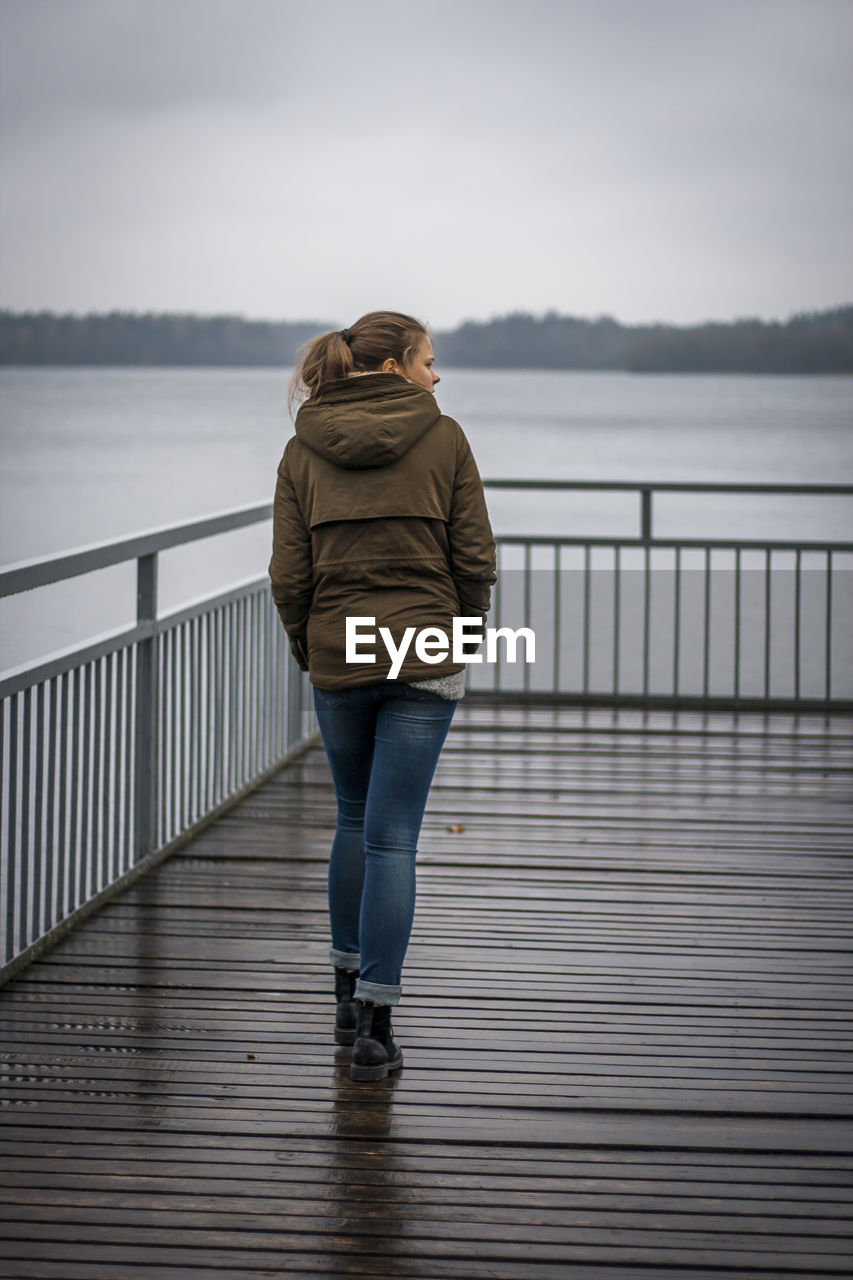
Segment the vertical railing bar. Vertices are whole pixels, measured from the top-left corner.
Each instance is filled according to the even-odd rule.
[[[169,710],[169,767],[170,783],[169,806],[169,838],[173,840],[179,829],[179,790],[180,760],[178,742],[178,727],[180,715],[180,708],[178,686],[178,676],[180,635],[179,628],[173,626],[168,633],[169,643],[169,685],[170,689]]]
[[[187,705],[186,719],[187,727],[187,805],[184,822],[185,826],[191,825],[195,818],[196,804],[196,783],[197,769],[196,746],[196,726],[197,708],[194,685],[196,666],[196,619],[192,618],[186,623],[187,645],[186,689]]]
[[[587,544],[584,549],[584,600],[583,623],[583,662],[582,669],[583,693],[587,695],[589,691],[590,669],[590,614],[591,592],[591,547]]]
[[[794,640],[794,696],[798,701],[800,697],[801,677],[801,584],[802,550],[798,548],[795,555],[795,575]]]
[[[833,694],[833,554],[831,551],[826,553],[826,652],[825,656],[826,670],[826,700],[828,704]]]
[[[620,681],[621,612],[621,547],[617,544],[614,548],[613,586],[613,646],[612,659],[613,677],[612,684],[614,696],[618,694]]]
[[[49,876],[44,876],[43,807],[45,799],[45,756],[44,745],[45,723],[45,683],[41,682],[35,689],[36,701],[35,762],[35,772],[33,798],[33,866],[32,889],[33,912],[32,939],[37,938],[46,932],[47,906],[45,899],[45,885],[49,893]]]
[[[92,795],[91,812],[90,895],[92,890],[99,891],[103,886],[100,876],[100,855],[101,835],[100,828],[102,785],[102,727],[101,720],[103,707],[102,686],[102,660],[95,660],[92,665],[93,691],[93,717],[94,721],[92,749]]]
[[[243,730],[242,737],[243,753],[241,765],[240,784],[244,784],[251,773],[253,757],[252,681],[255,664],[255,656],[253,651],[252,598],[248,594],[243,597],[242,621],[243,625],[241,649],[243,669]]]
[[[233,756],[233,787],[238,788],[242,781],[242,746],[244,734],[243,703],[243,663],[244,657],[242,641],[242,617],[243,601],[238,599],[235,605],[234,616],[234,625],[235,631],[232,651],[235,682]]]
[[[275,663],[274,672],[274,707],[276,711],[274,719],[275,745],[275,754],[277,759],[283,755],[282,732],[284,713],[282,698],[282,691],[284,667],[283,644],[283,627],[278,624],[277,612],[273,614],[273,632]]]
[[[524,627],[530,628],[531,619],[532,584],[531,580],[532,568],[532,550],[530,542],[525,544],[524,567]],[[523,688],[525,692],[529,692],[530,684],[530,664],[525,661],[523,669]]]
[[[60,730],[58,692],[58,676],[50,679],[46,690],[48,711],[45,813],[45,828],[43,849],[45,893],[45,929],[50,928],[60,919],[58,882],[57,877],[58,863],[56,845],[56,817],[58,777],[57,772],[57,743]],[[2,760],[2,748],[0,748],[0,760]]]
[[[274,684],[274,666],[273,662],[274,648],[273,633],[269,621],[268,601],[265,592],[261,604],[261,612],[264,638],[265,672],[261,705],[264,709],[265,739],[265,759],[267,766],[276,759],[273,728],[274,721],[272,695]]]
[[[32,738],[32,686],[23,691],[23,707],[21,753],[20,844],[21,851],[20,866],[20,891],[19,934],[25,946],[31,941],[32,899],[32,881],[30,860],[30,786]]]
[[[18,759],[20,747],[19,736],[19,694],[13,694],[8,698],[9,716],[9,761],[8,766],[9,788],[8,819],[8,854],[6,884],[6,914],[7,960],[16,954],[19,948],[17,926],[20,871],[20,842],[18,838]]]
[[[223,799],[222,784],[222,742],[223,738],[222,715],[223,676],[222,669],[222,617],[223,611],[221,607],[215,611],[212,628],[212,683],[214,703],[214,726],[213,791],[214,803],[218,804]]]
[[[90,860],[91,838],[90,830],[91,818],[91,754],[92,736],[91,727],[93,694],[92,687],[92,663],[88,662],[83,669],[82,724],[82,739],[80,745],[80,762],[81,798],[80,829],[81,837],[77,892],[75,906],[84,902],[91,893],[91,865]]]
[[[289,749],[292,741],[291,726],[292,710],[295,703],[294,691],[295,679],[295,664],[289,652],[289,645],[286,644],[284,665],[285,675],[285,692],[287,732],[284,744],[285,750]]]
[[[242,671],[242,701],[243,709],[241,742],[242,750],[239,782],[242,786],[247,779],[249,764],[251,757],[249,696],[251,661],[249,646],[250,623],[248,598],[243,596],[241,616],[242,620],[241,641]]]
[[[191,697],[189,689],[189,681],[191,669],[191,621],[185,621],[180,627],[181,643],[181,663],[178,684],[180,707],[179,733],[178,738],[181,763],[180,773],[181,783],[181,800],[178,831],[183,830],[189,824],[191,809]]]
[[[235,637],[233,647],[233,654],[235,674],[235,710],[234,739],[234,787],[238,788],[242,783],[242,744],[244,733],[243,700],[243,665],[245,656],[243,645],[243,622],[242,618],[243,600],[239,598],[234,605]]]
[[[257,598],[255,594],[250,594],[247,598],[247,646],[248,666],[247,670],[248,748],[248,766],[247,777],[253,776],[257,770],[258,744],[258,729],[256,692],[258,679],[259,661],[256,604]]]
[[[218,761],[219,799],[222,800],[227,794],[228,702],[227,646],[228,624],[228,606],[222,606],[219,611],[218,622],[218,657],[217,661],[219,685],[219,748]]]
[[[772,605],[771,592],[772,588],[771,571],[771,548],[765,548],[765,625],[764,648],[764,696],[767,700],[770,695],[771,640],[771,611]]]
[[[137,647],[128,648],[125,675],[125,704],[126,708],[124,753],[125,763],[124,790],[125,794],[124,815],[124,840],[123,871],[129,870],[133,863],[134,850],[135,776],[133,750],[135,739],[135,692]]]
[[[228,621],[228,666],[229,688],[228,696],[229,716],[229,724],[227,770],[227,793],[231,794],[236,789],[237,767],[237,746],[240,726],[238,705],[239,693],[238,644],[239,639],[238,622],[239,601],[235,600],[229,604]]]
[[[160,633],[160,643],[161,653],[160,666],[162,686],[160,735],[162,759],[162,801],[162,811],[160,825],[162,844],[170,842],[174,834],[171,822],[171,810],[173,790],[172,731],[174,708],[173,703],[171,677],[173,657],[172,628]]]
[[[209,786],[209,774],[208,770],[210,727],[209,668],[207,664],[207,631],[208,615],[204,614],[199,617],[198,650],[198,674],[197,679],[198,701],[196,716],[199,736],[199,810],[197,818],[206,811]]]
[[[265,590],[261,598],[261,612],[263,631],[265,663],[265,676],[261,701],[264,712],[266,751],[265,766],[269,766],[276,758],[273,731],[273,705],[271,701],[271,693],[274,679],[273,658],[274,649],[273,640],[273,631],[271,626],[268,596]]]
[[[267,768],[274,760],[274,743],[272,737],[272,706],[270,697],[273,680],[272,651],[272,634],[270,628],[267,597],[265,591],[259,595],[263,661],[263,677],[260,690],[260,705],[262,713],[264,730],[264,747],[263,768]]]
[[[252,631],[250,648],[253,655],[251,666],[251,710],[253,727],[251,732],[252,756],[249,777],[253,776],[260,771],[262,754],[260,706],[261,666],[261,656],[259,610],[259,595],[255,592],[251,597],[251,625]]]
[[[555,567],[554,578],[553,606],[554,610],[554,646],[553,663],[554,671],[553,690],[556,694],[560,690],[561,676],[562,622],[561,616],[562,610],[561,575],[561,544],[554,544],[554,563]]]
[[[255,720],[254,740],[255,744],[255,756],[252,772],[253,776],[261,771],[264,765],[263,746],[263,735],[262,696],[264,661],[263,653],[260,592],[256,592],[253,598],[253,612],[255,631],[255,641],[256,661],[253,674],[253,701]]]
[[[251,595],[246,595],[244,602],[244,696],[245,701],[243,783],[251,777],[254,766],[255,746],[253,699],[254,679],[256,668],[256,656],[254,650],[253,615],[253,599]]]
[[[287,650],[285,658],[285,719],[286,723],[285,750],[289,749],[295,733],[295,719],[296,699],[295,695],[296,675],[296,665],[287,645]]]
[[[161,722],[160,729],[161,745],[160,838],[162,843],[168,843],[172,836],[172,800],[173,796],[172,775],[172,741],[173,707],[171,675],[172,671],[172,637],[171,628],[161,633],[160,642]]]
[[[69,806],[68,886],[67,911],[71,911],[78,905],[80,849],[80,747],[83,692],[83,668],[78,668],[69,674],[70,725],[68,771]]]
[[[203,803],[203,759],[202,726],[203,709],[202,702],[202,620],[198,616],[193,619],[192,638],[193,665],[191,675],[191,686],[193,693],[193,705],[191,711],[191,719],[195,767],[192,774],[194,782],[192,822],[198,821]]]
[[[157,638],[157,647],[155,661],[157,672],[157,680],[156,757],[155,762],[156,790],[156,828],[155,847],[158,848],[167,842],[168,812],[167,808],[168,698],[167,669],[167,636],[161,631]]]
[[[270,735],[270,758],[271,762],[278,760],[280,754],[278,750],[277,736],[278,718],[276,711],[275,691],[277,686],[279,666],[279,634],[282,629],[279,624],[277,614],[272,605],[271,598],[266,596],[266,608],[268,647],[270,655],[270,668],[268,698]]]
[[[235,624],[234,620],[235,602],[231,600],[227,607],[226,620],[228,688],[227,699],[227,749],[225,763],[225,780],[226,794],[231,794],[234,789],[233,781],[234,775],[235,706],[235,667],[234,662],[235,640]]]
[[[59,678],[61,732],[59,736],[58,811],[57,819],[58,835],[57,848],[58,866],[57,870],[58,888],[58,917],[62,918],[70,912],[71,886],[70,870],[73,844],[69,823],[70,819],[69,796],[72,784],[69,774],[70,742],[69,735],[73,732],[69,715],[69,699],[72,676],[71,672],[63,672]]]
[[[156,664],[157,668],[158,701],[156,766],[157,786],[157,826],[157,848],[169,840],[170,819],[169,812],[170,797],[169,776],[170,728],[171,722],[170,711],[169,656],[170,647],[168,630],[159,632]]]
[[[112,793],[113,782],[112,775],[112,767],[114,753],[113,714],[113,673],[116,656],[113,652],[102,659],[104,684],[104,754],[102,810],[102,885],[110,884],[112,841],[111,821]]]
[[[673,695],[677,697],[680,691],[680,656],[681,634],[681,595],[682,573],[682,548],[679,544],[675,547],[674,616],[673,639]]]
[[[232,644],[233,682],[234,691],[232,747],[232,768],[233,772],[232,789],[237,789],[241,784],[241,746],[243,734],[242,670],[243,664],[242,641],[242,602],[239,598],[234,604],[233,619],[234,634]]]
[[[122,863],[121,856],[122,827],[121,823],[122,809],[122,798],[125,786],[123,762],[124,724],[125,709],[123,702],[124,670],[126,649],[122,648],[115,653],[114,682],[114,700],[115,708],[114,731],[114,769],[110,869],[110,880],[113,881],[119,877]]]
[[[706,546],[704,561],[705,580],[704,584],[703,625],[703,697],[707,698],[709,694],[710,672],[711,601],[711,548]]]
[[[178,725],[180,721],[180,709],[178,697],[178,675],[180,660],[180,625],[172,627],[169,632],[170,654],[169,680],[170,690],[169,732],[170,738],[169,764],[170,774],[169,825],[170,839],[174,839],[179,828],[180,812]]]
[[[202,614],[199,618],[199,670],[198,681],[199,695],[197,713],[199,728],[200,812],[205,813],[209,807],[210,781],[210,759],[211,713],[209,643],[209,614]]]
[[[640,534],[641,540],[648,548],[652,539],[652,489],[644,486],[641,490],[641,529]]]
[[[734,681],[733,692],[736,699],[740,697],[741,632],[741,594],[742,590],[741,575],[742,562],[741,557],[741,548],[737,547],[735,553],[734,621]]]
[[[651,547],[647,545],[643,548],[644,560],[643,627],[643,667],[642,688],[644,697],[648,695],[649,687],[650,641],[650,618],[651,614],[650,605],[651,583]]]
[[[186,689],[184,676],[185,668],[186,622],[177,625],[174,630],[175,689],[174,724],[175,757],[173,767],[175,782],[175,824],[172,831],[173,839],[185,826],[185,732],[186,718],[185,709]]]
[[[172,684],[171,728],[172,740],[172,753],[171,768],[173,788],[171,838],[175,838],[184,825],[184,734],[185,718],[184,651],[186,622],[174,625],[171,632],[172,660],[171,680]]]
[[[215,712],[215,688],[213,642],[213,631],[214,619],[212,613],[208,612],[204,616],[205,665],[203,702],[205,709],[205,769],[206,773],[205,784],[205,812],[209,812],[213,806],[214,788]]]
[[[261,593],[257,592],[255,598],[255,612],[257,628],[257,641],[258,663],[256,674],[255,702],[257,719],[257,752],[256,773],[262,772],[269,759],[267,736],[267,718],[265,714],[264,690],[268,687],[266,682],[267,664],[267,653],[264,638],[264,613]]]
[[[279,716],[281,723],[278,733],[278,740],[279,754],[283,754],[287,748],[287,741],[289,734],[287,719],[289,708],[289,672],[288,667],[289,643],[282,628],[279,624],[276,631],[279,638],[279,660],[278,665],[279,673]]]

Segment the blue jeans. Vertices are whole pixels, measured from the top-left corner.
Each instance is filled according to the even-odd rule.
[[[437,761],[457,703],[399,681],[387,682],[332,692],[314,688],[315,710],[332,775],[337,801],[337,826],[330,857],[328,886],[332,944],[331,958],[336,967],[360,971],[355,998],[393,1006],[400,998],[402,967],[412,927],[415,905],[417,844],[425,806]]]

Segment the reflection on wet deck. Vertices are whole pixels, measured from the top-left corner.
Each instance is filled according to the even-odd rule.
[[[323,877],[334,807],[323,754],[314,749],[77,931],[0,993],[4,1194],[0,1275],[94,1280],[350,1276],[520,1280],[779,1276],[835,1277],[849,1273],[851,1179],[849,945],[853,720],[494,706],[472,700],[462,706],[439,769],[423,834],[418,915],[396,1027],[407,1058],[401,1074],[377,1086],[350,1082],[347,1051],[333,1046]]]

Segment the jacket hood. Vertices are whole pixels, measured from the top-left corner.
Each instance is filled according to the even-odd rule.
[[[343,468],[357,469],[387,466],[402,457],[440,418],[441,414],[432,393],[395,374],[378,373],[328,381],[298,411],[295,424],[296,436],[313,452]]]

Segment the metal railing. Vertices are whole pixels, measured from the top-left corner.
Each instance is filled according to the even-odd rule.
[[[268,503],[0,570],[0,596],[7,596],[129,561],[137,564],[137,619],[133,626],[0,677],[0,982],[4,981],[86,914],[178,846],[310,740],[313,727],[306,680],[291,659],[263,577],[160,618],[157,609],[158,555],[167,549],[271,519]],[[621,536],[499,535],[499,574],[490,625],[534,630],[537,640],[536,664],[499,662],[469,668],[469,686],[475,695],[565,698],[579,702],[740,708],[851,711],[850,637],[853,633],[853,542],[843,540],[658,537],[654,530],[655,496],[667,493],[853,496],[853,486],[738,485],[487,480],[488,490],[634,493],[638,501],[637,533]]]
[[[157,609],[158,555],[167,549],[270,519],[272,506],[265,504],[0,570],[0,596],[7,596],[129,561],[137,561],[137,617],[135,625],[0,677],[0,982],[4,981],[85,915],[184,841],[308,741],[314,728],[305,678],[293,662],[264,576],[160,618]]]
[[[502,661],[469,669],[469,689],[475,693],[547,697],[602,704],[802,711],[853,711],[853,541],[818,537],[658,536],[655,530],[655,499],[660,495],[795,497],[821,502],[829,497],[853,498],[853,485],[741,484],[518,480],[491,480],[487,489],[535,494],[579,492],[636,496],[635,532],[620,536],[502,534],[498,539],[498,578],[489,625],[514,630],[524,626],[536,635],[536,663]]]

